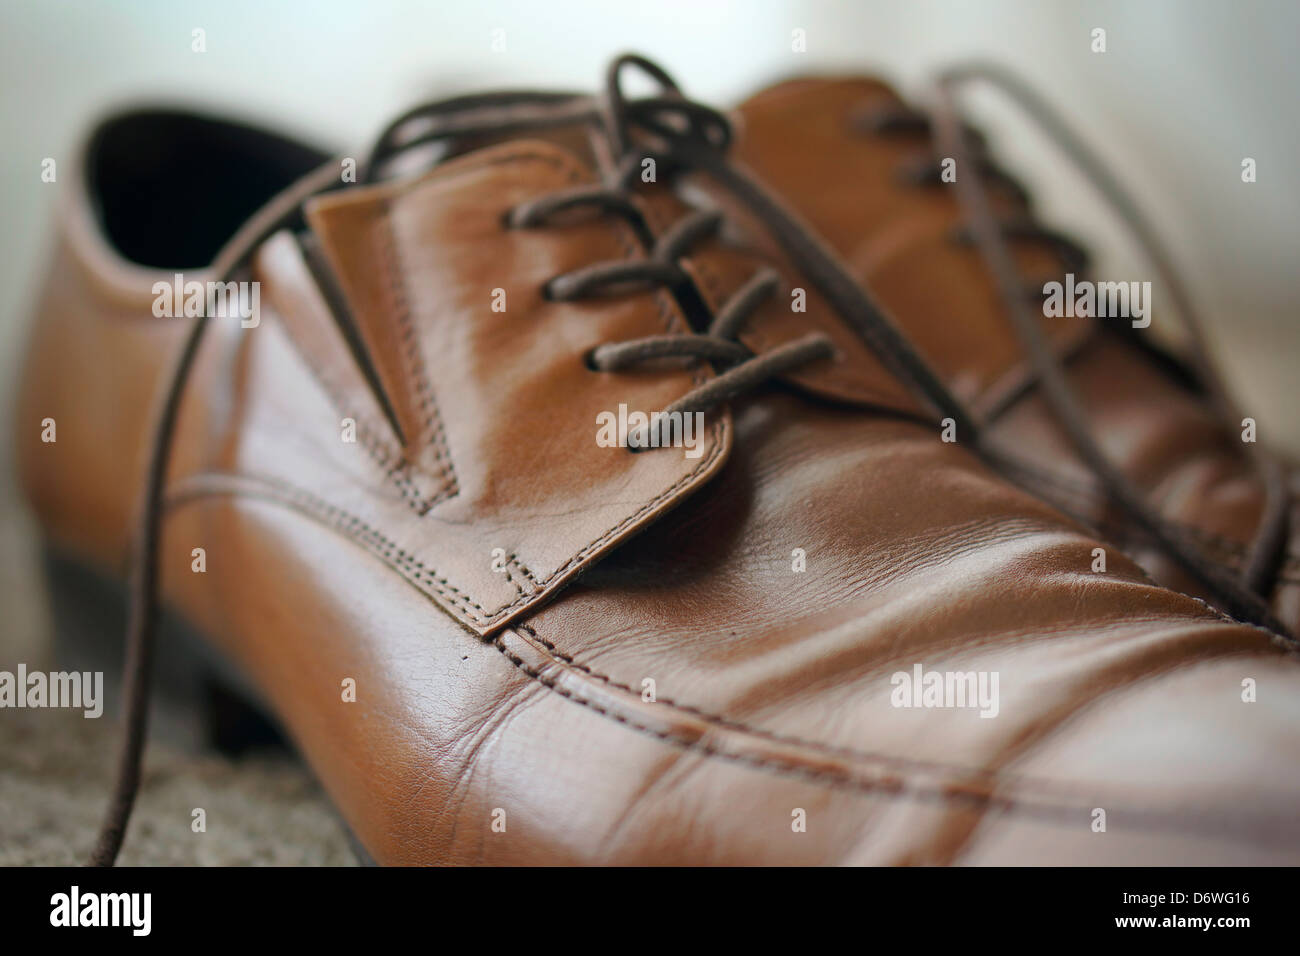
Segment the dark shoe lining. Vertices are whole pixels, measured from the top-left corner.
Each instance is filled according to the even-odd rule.
[[[208,264],[241,224],[275,194],[326,160],[328,154],[289,139],[242,125],[176,111],[152,110],[123,114],[102,124],[91,140],[85,165],[89,194],[105,236],[121,256],[140,265],[157,268],[195,268]]]

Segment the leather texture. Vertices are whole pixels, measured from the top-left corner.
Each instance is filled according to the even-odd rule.
[[[842,355],[710,412],[704,455],[598,447],[594,416],[621,404],[653,412],[712,374],[706,366],[592,372],[583,358],[597,344],[686,327],[669,292],[628,291],[574,303],[549,302],[538,291],[551,276],[601,260],[644,255],[616,220],[598,216],[525,231],[505,229],[502,215],[521,200],[594,177],[588,159],[552,140],[521,138],[470,151],[414,178],[315,200],[303,236],[281,231],[260,249],[252,274],[263,286],[260,324],[216,320],[188,385],[171,472],[162,556],[166,600],[249,675],[291,733],[368,852],[390,864],[1300,863],[1300,669],[1266,632],[1229,621],[1196,599],[1158,586],[1117,550],[950,443],[852,339],[814,294],[804,321],[835,335]],[[174,271],[124,262],[103,239],[79,185],[64,202],[58,250],[33,327],[15,428],[26,495],[54,544],[111,573],[123,574],[151,404],[184,323],[151,315],[152,283]],[[737,226],[684,261],[714,305],[760,266],[777,267],[787,291],[802,283],[760,237]],[[892,707],[893,674],[924,670],[998,673],[999,711]],[[974,395],[1015,375],[1015,357],[955,345],[934,360]],[[302,252],[305,242],[323,250],[383,394],[361,368]],[[791,335],[788,299],[757,314],[744,340],[759,350]],[[688,200],[661,183],[637,198],[654,230],[666,230]],[[44,417],[58,421],[57,443],[39,440]],[[192,548],[206,549],[207,572],[191,573]],[[341,440],[342,418],[356,420],[357,442]],[[1108,549],[1107,572],[1091,572],[1097,547]],[[1244,679],[1258,686],[1258,702],[1242,703]],[[356,702],[340,699],[344,679],[356,680]]]
[[[1028,374],[1024,354],[992,277],[971,245],[953,241],[953,231],[963,220],[953,188],[911,184],[901,174],[909,164],[933,155],[935,146],[926,135],[880,135],[864,130],[862,119],[903,101],[890,86],[869,77],[796,78],[756,94],[739,108],[737,156],[784,196],[833,247],[956,392],[986,419],[993,440],[1005,450],[1009,477],[1122,546],[1165,585],[1199,595],[1198,586],[1113,505],[1071,445]],[[1210,557],[1238,571],[1263,513],[1263,487],[1238,433],[1224,427],[1207,402],[1130,341],[1104,326],[1113,319],[1043,318],[1044,327],[1108,457]],[[1298,481],[1292,468],[1287,550],[1269,600],[1278,619],[1295,632],[1300,626],[1300,517],[1294,504]],[[1041,244],[1012,246],[1028,285],[1038,277],[1060,278],[1063,262]],[[994,191],[1004,209],[1015,202]],[[1143,275],[1139,264],[1125,279]]]

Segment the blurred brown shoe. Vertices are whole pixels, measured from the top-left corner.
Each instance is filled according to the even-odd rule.
[[[1293,500],[1295,470],[1257,442],[1254,421],[1234,407],[1212,368],[1193,302],[1136,203],[1049,107],[1020,82],[995,68],[955,69],[941,78],[929,113],[906,103],[885,83],[866,77],[798,79],[762,91],[740,107],[737,156],[792,204],[903,331],[979,424],[982,450],[1014,481],[1118,543],[1161,582],[1212,601],[1232,614],[1292,634],[1300,623],[1300,557]],[[1129,275],[1099,277],[1088,271],[1088,256],[1078,245],[1034,219],[1028,194],[992,160],[983,135],[958,120],[953,93],[972,79],[993,84],[1025,110],[1094,184],[1149,254]],[[1188,358],[1176,358],[1150,338],[1153,287],[1162,324],[1181,319]]]

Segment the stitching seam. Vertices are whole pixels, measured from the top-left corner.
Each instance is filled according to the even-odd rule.
[[[803,766],[780,756],[761,756],[724,750],[701,738],[652,727],[574,693],[509,650],[498,634],[488,642],[521,672],[572,703],[589,708],[602,717],[685,750],[782,775],[800,777],[832,789],[877,795],[887,799],[910,798],[942,805],[963,804],[984,812],[992,810],[1060,825],[1082,826],[1090,807],[1116,801],[1110,797],[1087,799],[1044,791],[1035,794],[1012,777],[993,771],[932,765],[932,769],[956,778],[986,777],[986,790],[972,790],[972,784],[955,779],[947,782],[923,783],[889,770],[876,779],[865,779],[849,770],[821,769]],[[1143,822],[1180,823],[1180,817],[1149,806],[1126,807],[1117,824],[1136,830]],[[1203,817],[1195,827],[1182,826],[1173,829],[1200,834],[1216,834],[1222,829]],[[1008,784],[1022,788],[1020,797],[996,793],[997,787]],[[755,735],[785,743],[780,737],[761,731]],[[885,763],[892,758],[859,755]],[[731,725],[731,729],[753,733],[743,725]],[[1019,778],[1043,785],[1052,782]],[[815,745],[809,749],[827,751]]]
[[[724,751],[700,740],[649,727],[574,694],[542,674],[505,647],[499,634],[486,641],[525,674],[570,701],[589,708],[604,717],[683,748],[773,772],[798,776],[839,789],[936,800],[940,803],[962,802],[1053,819],[1081,811],[1066,806],[1033,804],[992,793],[975,792],[956,784],[927,786],[914,784],[896,774],[873,781],[863,780],[849,772],[803,767],[779,757],[761,757]],[[307,516],[317,518],[366,547],[428,595],[423,586],[431,587],[444,601],[464,608],[463,613],[472,619],[482,619],[468,608],[483,609],[443,578],[360,519],[293,486],[265,478],[246,478],[241,481],[261,487],[236,489],[241,477],[212,473],[184,480],[167,496],[170,505],[220,492],[294,506]],[[661,698],[659,702],[721,727],[830,756],[848,757],[879,764],[908,764],[906,759],[837,748],[795,738],[788,738]],[[1017,777],[984,770],[918,762],[911,762],[912,769],[927,768],[956,777],[991,777],[990,786],[1017,782]],[[576,668],[619,689],[633,691],[576,663]],[[204,478],[229,481],[228,487],[201,487]],[[534,629],[525,625],[522,629],[549,649],[555,645],[537,636]]]
[[[423,590],[425,584],[458,612],[480,627],[490,622],[485,609],[433,568],[423,563],[359,517],[326,502],[309,492],[273,478],[210,472],[192,476],[177,483],[168,495],[169,505],[220,495],[254,498],[287,506],[310,518],[318,520],[362,545]]]
[[[511,577],[518,596],[515,600],[490,611],[468,598],[468,594],[455,587],[445,578],[416,559],[390,539],[358,517],[302,489],[275,478],[206,471],[187,480],[193,485],[201,485],[204,478],[228,483],[228,488],[211,488],[211,493],[246,494],[256,497],[283,500],[341,530],[369,544],[373,543],[371,550],[387,559],[392,553],[402,567],[409,566],[417,574],[426,574],[462,599],[458,600],[439,588],[439,593],[477,626],[487,628],[532,600],[553,581],[674,494],[709,466],[720,456],[724,447],[725,421],[720,420],[714,427],[715,440],[710,454],[701,458],[698,465],[633,513],[601,535],[540,581],[530,570],[526,576],[540,591],[529,594]],[[197,497],[205,493],[201,487],[194,487],[188,495],[176,494],[177,501],[189,496]],[[257,485],[261,488],[239,490],[240,482]],[[482,613],[475,614],[469,607]]]
[[[419,396],[419,409],[422,416],[420,439],[433,448],[436,465],[434,473],[445,485],[444,492],[429,505],[459,494],[458,482],[446,442],[445,431],[425,365],[419,351],[419,343],[411,317],[408,297],[405,290],[405,273],[400,260],[391,215],[391,205],[386,202],[376,220],[379,255],[388,280],[390,296],[399,325],[405,369],[408,379],[414,386]]]
[[[337,413],[353,417],[357,425],[357,432],[361,445],[389,479],[393,481],[407,505],[421,516],[446,495],[436,491],[426,495],[421,490],[409,462],[404,459],[398,446],[382,438],[381,433],[369,416],[351,408],[337,385],[313,360],[306,350],[290,332],[279,312],[271,308],[270,313],[284,333],[284,337],[313,378],[326,394]]]

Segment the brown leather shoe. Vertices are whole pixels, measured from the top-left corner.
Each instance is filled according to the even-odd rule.
[[[942,77],[930,113],[909,106],[887,85],[874,79],[842,77],[789,81],[760,93],[741,106],[737,157],[788,198],[959,397],[978,429],[982,451],[1021,485],[1117,542],[1162,583],[1210,600],[1235,615],[1292,634],[1300,623],[1300,554],[1292,493],[1298,480],[1292,468],[1254,442],[1254,428],[1228,398],[1206,354],[1194,305],[1137,206],[1085,146],[1035,94],[1001,71],[983,67],[954,70]],[[1028,195],[989,158],[982,134],[957,121],[952,92],[975,79],[992,83],[1015,100],[1092,180],[1149,253],[1145,274],[1099,277],[1089,274],[1083,249],[1032,219]],[[1155,287],[1162,322],[1184,321],[1189,357],[1177,359],[1147,337],[1152,303],[1128,298]],[[1094,283],[1123,279],[1123,289]]]
[[[822,863],[1299,862],[1300,672],[1271,635],[1154,584],[1117,551],[1094,573],[1098,539],[987,468],[965,442],[941,439],[955,402],[811,236],[792,227],[777,201],[728,163],[726,120],[682,96],[652,64],[623,58],[600,98],[517,94],[464,98],[415,110],[393,125],[359,167],[261,133],[191,116],[139,113],[103,125],[64,208],[58,256],[34,327],[17,424],[24,486],[54,546],[116,576],[126,575],[134,502],[144,486],[130,677],[138,731],[156,568],[164,598],[246,674],[297,742],[369,853],[384,863]],[[689,172],[719,184],[791,252],[763,258],[736,246],[716,213],[692,206],[678,185]],[[226,318],[167,318],[186,282],[257,281],[238,302],[219,289]],[[111,860],[131,800],[136,753],[127,747],[124,778],[97,859]],[[629,65],[651,72],[664,95],[627,101],[619,83]],[[640,429],[633,413],[667,410],[679,428]]]

